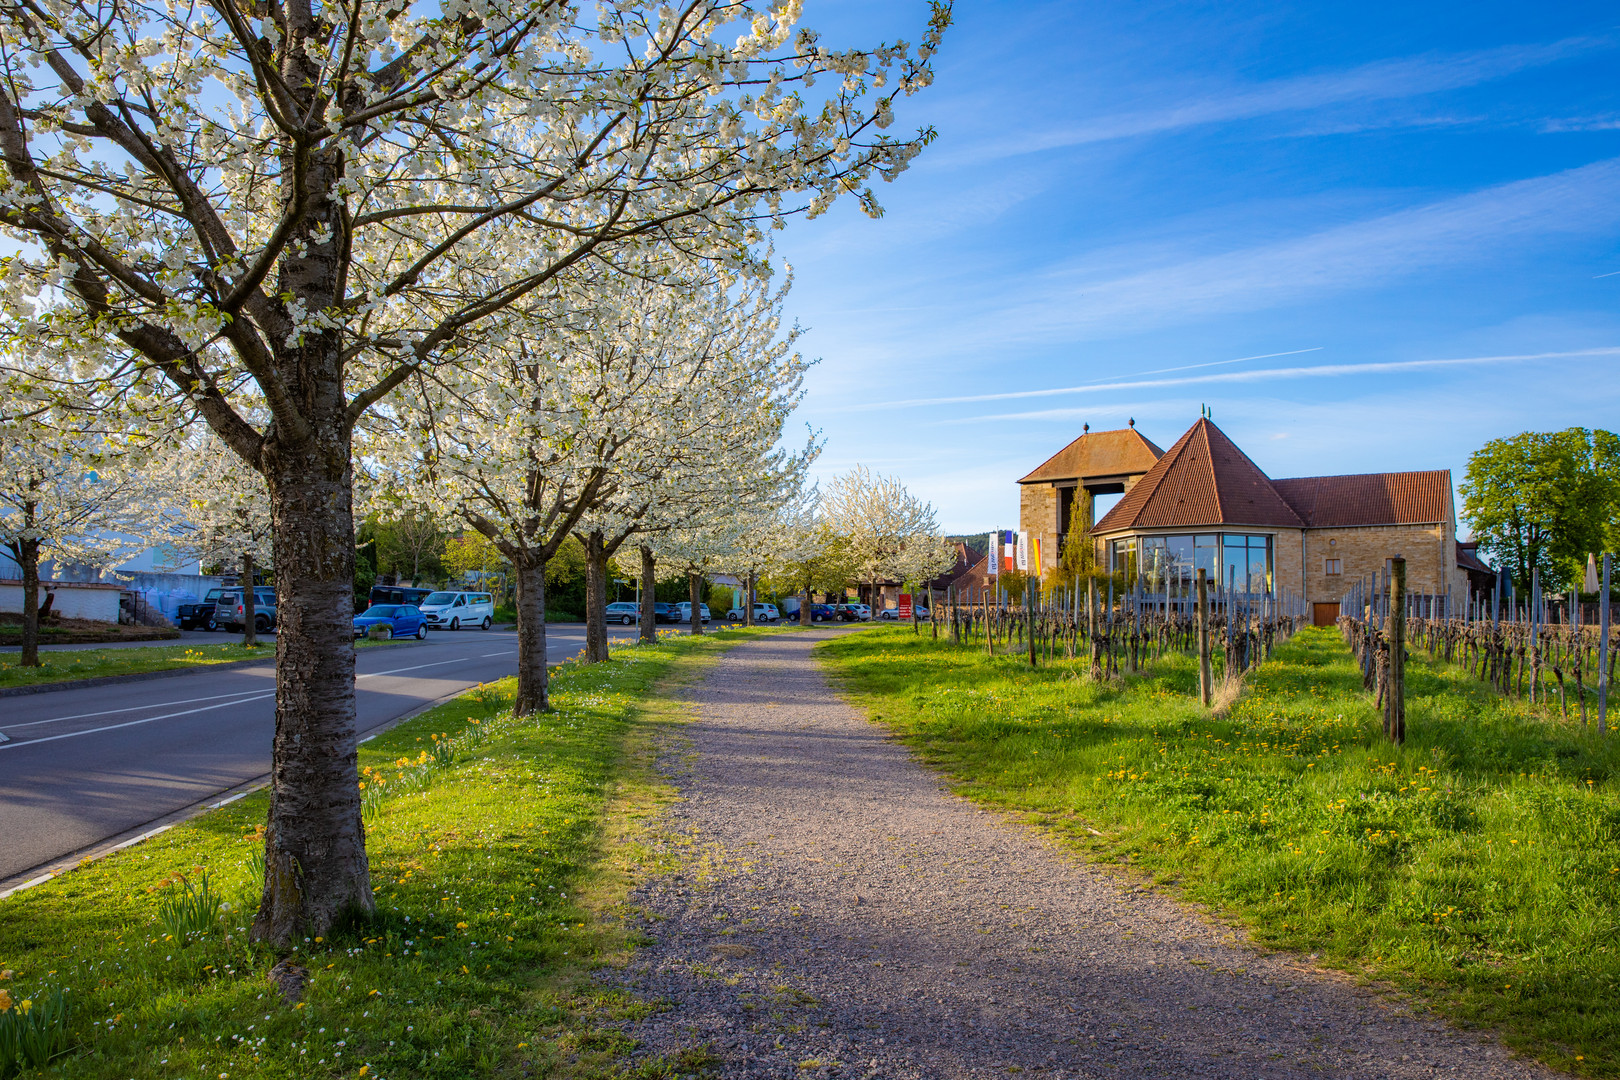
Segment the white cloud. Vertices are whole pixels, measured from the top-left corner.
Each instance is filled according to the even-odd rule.
[[[1282,113],[1295,113],[1341,104],[1359,104],[1425,95],[1468,87],[1591,52],[1613,48],[1614,42],[1606,38],[1579,37],[1541,44],[1508,46],[1455,55],[1427,55],[1380,61],[1345,70],[1273,80],[1253,85],[1210,88],[1201,95],[1158,107],[1119,113],[1082,123],[987,140],[958,155],[940,155],[948,161],[985,160],[1167,132],[1197,126],[1245,120]]]
[[[1465,261],[1552,233],[1594,234],[1613,229],[1620,220],[1620,161],[1619,157],[1549,175],[1504,184],[1449,199],[1284,240],[1196,258],[1116,276],[1099,276],[1100,267],[1083,266],[1049,275],[1044,289],[1024,282],[1004,308],[993,313],[997,340],[1069,340],[1113,335],[1217,314],[1261,310],[1322,293],[1385,284],[1418,271]]]

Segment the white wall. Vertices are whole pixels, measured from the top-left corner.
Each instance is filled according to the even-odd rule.
[[[53,610],[64,617],[118,623],[121,590],[117,587],[80,585],[56,582],[50,583],[41,582],[40,600],[43,604],[47,591],[56,593]],[[0,582],[0,612],[21,613],[23,609],[23,590],[20,582]]]

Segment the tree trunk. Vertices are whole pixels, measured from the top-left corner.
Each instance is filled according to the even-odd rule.
[[[607,557],[603,533],[595,529],[585,538],[586,574],[586,638],[585,663],[601,663],[609,659],[605,609],[606,605]]]
[[[340,378],[316,387],[331,392],[329,399],[311,403],[311,412],[329,418],[334,428],[294,446],[281,442],[272,434],[264,450],[264,469],[271,501],[279,595],[276,712],[264,893],[252,931],[254,938],[282,947],[301,937],[325,934],[346,915],[371,913],[373,905],[357,781],[357,745],[355,725],[355,654],[352,642],[354,557],[350,444],[342,424],[343,398]],[[304,347],[312,363],[337,364],[336,338],[326,341],[329,353],[306,337]],[[244,584],[244,596],[252,591],[251,579]]]
[[[15,541],[10,547],[22,570],[23,598],[21,652],[19,662],[21,667],[41,667],[39,655],[40,618],[39,605],[39,561],[38,556],[40,544],[37,539]]]
[[[803,598],[799,613],[799,625],[809,627],[812,623],[812,614],[811,609],[813,592],[807,583],[803,593]]]
[[[657,638],[656,607],[656,562],[654,554],[650,546],[642,544],[640,549],[642,562],[641,573],[642,582],[641,591],[640,638],[643,642],[655,642]]]
[[[521,553],[513,561],[515,583],[518,644],[518,690],[514,707],[515,715],[522,716],[549,710],[546,628],[545,563],[529,553]]]
[[[251,554],[244,552],[242,558],[243,645],[250,647],[256,646],[256,594],[253,577],[253,559]]]
[[[743,584],[744,588],[744,623],[746,627],[755,627],[754,602],[755,588],[754,590],[755,576],[751,570],[745,577]]]
[[[694,635],[699,635],[703,634],[701,616],[701,575],[693,571],[689,571],[690,633]]]

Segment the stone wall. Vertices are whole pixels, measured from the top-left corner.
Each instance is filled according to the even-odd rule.
[[[1449,523],[1443,524],[1314,529],[1305,533],[1305,575],[1306,599],[1315,602],[1337,601],[1357,580],[1384,571],[1386,560],[1399,553],[1407,562],[1407,590],[1414,592],[1444,593],[1448,587],[1460,598],[1454,534]],[[1325,559],[1340,559],[1343,574],[1330,576],[1325,573]]]
[[[1041,571],[1042,575],[1056,568],[1058,555],[1058,536],[1057,521],[1059,500],[1057,488],[1051,484],[1030,484],[1020,485],[1020,518],[1018,528],[1040,538],[1041,556]]]

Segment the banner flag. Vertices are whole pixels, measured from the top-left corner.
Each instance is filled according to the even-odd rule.
[[[1019,531],[1017,540],[1016,559],[1016,569],[1020,571],[1027,571],[1029,567],[1029,551],[1030,533],[1026,531]]]
[[[988,534],[986,568],[987,576],[998,576],[1002,557],[1001,550],[1002,545],[999,531],[993,531]]]

